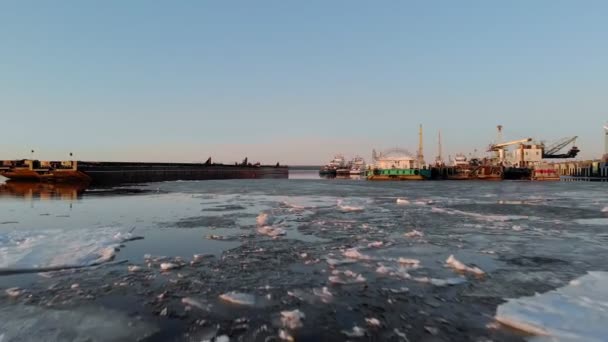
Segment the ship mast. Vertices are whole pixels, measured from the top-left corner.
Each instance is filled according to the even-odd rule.
[[[423,162],[424,164],[423,149],[423,129],[421,124],[419,127],[419,141],[418,160],[418,168],[422,168]]]
[[[441,134],[441,130],[439,130],[438,135],[438,155],[437,160],[438,164],[442,164],[443,161],[442,156],[442,147]]]

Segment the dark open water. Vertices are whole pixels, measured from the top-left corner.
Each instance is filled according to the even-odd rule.
[[[518,298],[568,287],[569,282],[593,271],[608,271],[608,198],[604,184],[578,183],[482,182],[374,182],[317,178],[315,171],[292,172],[291,180],[249,180],[166,182],[112,189],[85,190],[33,186],[3,187],[0,198],[0,267],[5,275],[0,276],[0,341],[226,341],[267,341],[292,338],[299,341],[519,341],[529,336],[495,323],[496,309],[508,298]],[[547,326],[574,319],[546,304],[535,308],[542,313],[534,324]],[[60,265],[96,265],[62,272],[20,273]],[[586,321],[605,317],[592,310],[584,313]],[[576,315],[578,301],[571,300],[566,311]],[[457,262],[445,262],[451,256],[470,268],[463,271]],[[604,273],[595,273],[601,284],[605,284]],[[599,323],[593,336],[604,336]]]

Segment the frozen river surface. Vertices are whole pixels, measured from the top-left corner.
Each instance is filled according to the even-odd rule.
[[[416,182],[378,183],[350,180],[289,179],[157,183],[116,189],[73,190],[68,187],[2,185],[0,201],[0,341],[282,341],[519,341],[523,340],[604,341],[608,308],[607,280],[608,230],[608,198],[604,184],[577,183],[481,182]]]

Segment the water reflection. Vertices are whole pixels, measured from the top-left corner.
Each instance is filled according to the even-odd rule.
[[[0,183],[0,197],[15,197],[27,199],[50,200],[73,200],[80,199],[86,188],[86,184],[60,183],[23,182],[15,182],[9,181],[5,183]]]

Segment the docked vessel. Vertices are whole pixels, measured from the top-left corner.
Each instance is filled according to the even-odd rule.
[[[345,162],[345,158],[340,154],[338,154],[334,156],[334,157],[331,161],[320,169],[319,174],[322,176],[335,176],[338,174],[338,170],[344,169],[346,166]]]
[[[431,178],[431,169],[421,164],[419,159],[412,157],[406,150],[395,148],[378,154],[374,153],[374,163],[367,171],[366,175],[368,180],[423,180]]]
[[[387,150],[379,154],[373,151],[372,156],[374,162],[372,167],[368,168],[366,175],[368,180],[420,180],[431,179],[432,175],[432,170],[425,165],[423,154],[423,134],[421,125],[419,129],[419,142],[418,153],[415,158],[406,150],[398,148]]]
[[[350,175],[357,176],[364,175],[366,170],[366,165],[365,161],[362,157],[358,156],[356,156],[352,161],[351,160]]]
[[[538,181],[558,181],[561,179],[557,169],[552,165],[545,163],[533,167],[535,168],[532,171],[531,180]]]
[[[24,159],[26,160],[5,160],[0,163],[0,175],[14,181],[62,182],[81,183],[96,185],[181,180],[189,180],[263,178],[288,178],[288,167],[277,164],[272,166],[248,163],[246,158],[242,163],[231,165],[211,163],[210,159],[205,163],[151,163],[129,162],[98,162],[76,161],[41,161]]]
[[[472,179],[472,168],[467,158],[464,154],[457,154],[453,161],[453,167],[448,169],[447,176],[446,174],[446,179],[451,180],[468,180]]]

